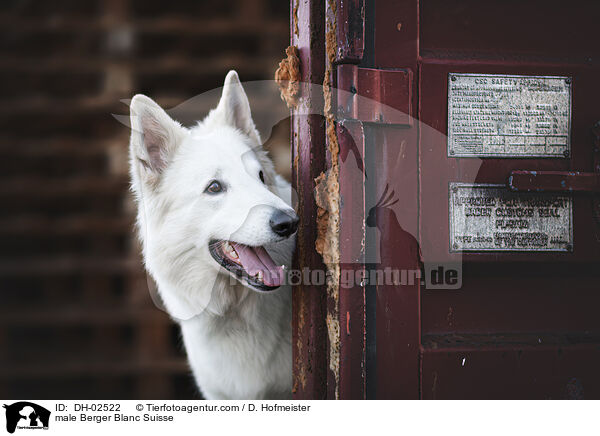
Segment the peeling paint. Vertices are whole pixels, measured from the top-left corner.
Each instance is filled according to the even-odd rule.
[[[299,383],[303,390],[306,388],[306,383],[307,379],[306,374],[306,366],[305,366],[302,358],[303,350],[303,345],[302,338],[299,336],[296,343],[295,371],[293,373],[294,378],[293,382],[292,393],[297,393]],[[306,303],[304,299],[299,299],[300,305],[298,312],[298,330],[303,331],[305,327],[305,321]]]
[[[328,312],[326,322],[330,346],[329,349],[330,370],[334,373],[336,385],[335,388],[335,399],[339,399],[339,372],[340,350],[339,343],[340,339],[340,329],[339,318]]]
[[[334,62],[337,44],[336,37],[336,23],[335,18],[336,6],[335,1],[329,0],[326,17],[326,36],[325,40],[327,59],[323,85],[324,89],[324,113],[326,121],[326,141],[330,164],[328,171],[319,175],[315,180],[316,185],[317,223],[317,238],[315,242],[316,251],[321,255],[328,271],[327,280],[328,310],[326,321],[329,341],[329,368],[333,374],[335,383],[334,390],[335,399],[339,399],[340,355],[339,293],[339,280],[340,274],[339,253],[340,199],[339,178],[339,149],[334,116],[332,112],[333,102],[333,95],[331,89]]]
[[[298,105],[300,90],[300,84],[301,78],[299,53],[297,47],[293,46],[286,47],[286,58],[279,62],[279,66],[275,73],[275,80],[280,89],[281,98],[286,102],[288,108],[293,109]]]
[[[304,344],[302,335],[297,335],[294,363],[292,393],[295,394],[300,390],[304,392],[306,389],[307,381],[311,373],[310,350],[305,350]],[[292,139],[292,146],[294,150],[293,169],[296,179],[295,187],[301,190],[302,183],[300,178],[301,172],[299,167],[300,147],[300,139],[298,134],[300,119],[296,113],[293,118],[294,128],[294,133]],[[296,299],[297,309],[297,324],[296,328],[298,332],[304,332],[307,328],[306,323],[306,319],[309,312],[306,299],[301,297]],[[297,240],[297,253],[299,265],[306,265],[304,242],[306,238],[304,234],[305,230],[305,225],[300,225],[298,229]],[[296,197],[298,204],[293,206],[299,211],[304,211],[304,199],[303,195],[297,195]],[[295,292],[303,292],[301,284]]]
[[[297,38],[299,35],[298,13],[299,4],[300,0],[296,0],[294,4],[292,17],[294,30],[294,34],[295,34]]]
[[[346,335],[350,336],[351,330],[350,332],[351,315],[349,311],[346,311]]]

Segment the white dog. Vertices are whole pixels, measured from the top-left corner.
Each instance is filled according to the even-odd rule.
[[[136,94],[131,103],[130,172],[138,207],[137,222],[146,268],[158,285],[159,293],[169,314],[180,324],[190,364],[199,387],[206,399],[278,399],[291,397],[292,376],[291,323],[291,289],[284,283],[284,268],[290,265],[298,219],[290,205],[291,187],[274,172],[273,164],[263,149],[251,115],[248,99],[235,71],[227,75],[219,104],[201,123],[188,130],[173,120],[151,98]]]

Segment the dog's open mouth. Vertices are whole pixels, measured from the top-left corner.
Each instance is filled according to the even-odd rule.
[[[263,246],[254,247],[234,242],[222,240],[214,240],[209,243],[209,251],[214,259],[222,266],[242,282],[255,289],[261,291],[268,291],[276,289],[282,284],[284,271],[282,266],[277,266]]]

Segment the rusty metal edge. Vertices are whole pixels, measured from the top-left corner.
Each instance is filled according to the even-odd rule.
[[[325,130],[322,115],[299,116],[298,113],[307,113],[306,107],[312,105],[311,99],[313,95],[301,96],[298,108],[292,112],[291,134],[292,142],[292,186],[298,194],[298,214],[301,220],[297,237],[297,248],[293,261],[293,268],[300,271],[304,268],[325,270],[322,259],[315,250],[317,209],[314,196],[315,178],[326,169],[325,148]],[[326,292],[323,286],[305,286],[301,284],[293,288],[292,344],[293,352],[293,398],[298,399],[324,399],[327,395],[327,332],[325,323],[326,313]],[[312,0],[291,0],[291,41],[299,50],[301,76],[303,82],[321,84],[324,76],[325,61],[324,2]]]

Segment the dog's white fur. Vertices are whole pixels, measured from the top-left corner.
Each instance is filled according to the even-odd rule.
[[[131,102],[130,170],[133,190],[138,206],[137,222],[146,268],[158,285],[159,293],[168,312],[180,324],[189,362],[200,390],[206,399],[267,399],[290,398],[292,382],[291,326],[291,289],[285,285],[273,292],[263,293],[251,290],[231,277],[210,255],[207,245],[211,239],[230,240],[252,246],[265,246],[277,264],[289,266],[294,248],[294,237],[284,239],[271,231],[268,220],[275,209],[290,211],[290,185],[274,172],[272,163],[263,149],[251,115],[248,100],[235,70],[227,74],[220,103],[202,122],[188,130],[173,120],[151,98],[137,94]],[[203,191],[212,179],[224,180],[228,191],[220,195],[209,195]],[[260,169],[264,173],[266,185],[259,178]]]

